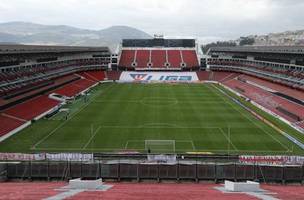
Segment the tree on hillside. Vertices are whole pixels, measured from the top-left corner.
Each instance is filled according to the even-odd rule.
[[[232,47],[236,46],[236,43],[231,41],[217,41],[219,42],[215,42],[204,45],[201,46],[203,53],[206,54],[209,49],[209,48],[214,47]]]
[[[255,43],[255,39],[251,37],[241,37],[240,40],[240,46],[251,45],[253,45]]]

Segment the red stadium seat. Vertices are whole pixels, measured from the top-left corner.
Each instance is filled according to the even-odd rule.
[[[26,120],[31,120],[49,110],[58,105],[59,103],[58,101],[48,98],[48,96],[47,95],[43,95],[25,102],[17,105],[4,111],[6,114]]]
[[[119,66],[131,67],[133,62],[134,62],[135,56],[135,50],[123,50],[121,56],[119,64]]]
[[[136,59],[137,67],[140,68],[148,68],[148,64],[150,60],[150,50],[137,50]]]
[[[296,122],[300,120],[296,119],[295,119],[289,116],[277,109],[279,107],[281,107],[290,112],[298,116],[302,121],[304,118],[304,107],[302,106],[275,95],[267,91],[244,82],[234,79],[224,83],[224,84],[256,102],[262,106],[270,110],[280,116],[281,116],[291,122]]]
[[[86,72],[82,72],[78,74],[85,78],[92,81],[96,82],[103,81],[105,78],[105,71],[88,71]]]
[[[165,68],[166,60],[166,51],[164,50],[152,50],[151,57],[152,67],[155,68]]]
[[[181,51],[179,50],[170,50],[166,51],[168,52],[168,62],[170,63],[170,67],[173,68],[180,68],[181,66],[182,60],[181,55]]]
[[[9,117],[2,115],[0,115],[0,137],[12,131],[20,126],[26,122],[20,120]]]
[[[73,97],[85,90],[96,83],[96,82],[89,80],[85,79],[81,79],[81,80],[76,81],[61,88],[54,91],[54,92],[64,96],[71,97]]]
[[[119,80],[121,73],[120,71],[108,71],[106,74],[106,76],[108,80]]]
[[[146,69],[150,69],[165,70],[169,68],[180,69],[183,67],[191,68],[200,66],[199,65],[197,54],[195,50],[165,49],[167,50],[161,48],[157,49],[153,48],[149,49],[127,50],[122,50],[121,59],[120,57],[119,66],[124,67],[131,68]],[[132,64],[136,62],[136,66]],[[186,66],[182,66],[183,63]]]
[[[183,60],[187,65],[187,67],[190,68],[199,66],[198,60],[197,56],[196,51],[192,50],[183,50],[181,51],[182,53]]]

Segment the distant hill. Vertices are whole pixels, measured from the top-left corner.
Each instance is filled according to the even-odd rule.
[[[304,30],[298,30],[296,31],[289,31],[278,33],[272,33],[265,35],[251,35],[244,37],[240,37],[239,39],[226,41],[219,41],[211,43],[201,45],[201,48],[204,53],[206,53],[210,47],[220,47],[241,46],[247,45],[252,46],[304,46]]]
[[[58,45],[65,45],[88,46],[109,46],[113,51],[122,40],[123,39],[132,39],[130,38],[147,39],[152,38],[150,35],[140,30],[131,27],[125,26],[113,26],[106,29],[98,30],[94,30],[82,29],[69,26],[61,25],[45,25],[26,22],[10,22],[8,23],[0,23],[0,43],[16,43],[25,44]]]
[[[296,45],[303,46],[304,44],[304,30],[298,30],[296,31],[289,31],[278,33],[272,33],[265,35],[252,35],[245,37],[247,38],[255,40],[254,41],[253,45],[264,46],[283,46],[288,45],[286,46]],[[238,44],[241,40],[241,38],[236,41]]]

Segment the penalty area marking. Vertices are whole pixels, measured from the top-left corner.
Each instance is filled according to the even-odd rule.
[[[193,140],[174,140],[175,142],[175,144],[180,143],[187,143],[191,144],[192,150],[196,150]],[[128,145],[131,143],[140,143],[144,144],[145,142],[145,140],[127,140],[126,145],[125,143],[125,148],[123,149],[127,150],[128,149]],[[135,150],[144,150],[146,149],[141,149],[135,148]]]

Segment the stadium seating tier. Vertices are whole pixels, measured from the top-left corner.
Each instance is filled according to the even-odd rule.
[[[121,57],[119,62],[119,66],[130,68],[137,68],[152,69],[154,68],[158,70],[162,69],[165,70],[169,67],[170,68],[175,68],[181,69],[183,62],[186,66],[185,67],[189,68],[198,67],[199,65],[196,50],[184,50],[174,49],[170,50],[166,49],[139,49],[137,50],[122,50]],[[134,59],[137,66],[132,65]]]
[[[0,116],[0,137],[12,131],[20,126],[25,123],[24,121],[14,118],[15,117],[6,116],[2,114]]]

